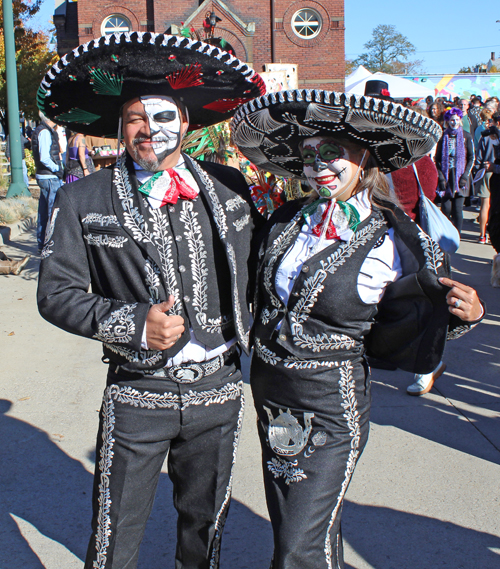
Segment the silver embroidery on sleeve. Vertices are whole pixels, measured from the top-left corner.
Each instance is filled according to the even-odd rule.
[[[162,351],[156,350],[150,350],[138,352],[122,346],[104,343],[104,346],[111,351],[125,358],[128,362],[139,363],[149,366],[152,366],[161,361],[163,357]]]
[[[333,569],[332,560],[332,549],[330,532],[334,523],[356,465],[357,460],[359,456],[360,431],[359,420],[359,415],[357,409],[357,400],[355,394],[355,383],[352,372],[352,362],[346,361],[340,366],[339,390],[342,400],[341,406],[343,407],[344,411],[343,417],[346,419],[351,439],[351,448],[347,460],[344,478],[338,498],[330,519],[325,538],[324,550],[328,569]]]
[[[250,348],[249,336],[250,334],[249,330],[245,330],[241,309],[238,287],[238,277],[236,255],[232,244],[226,242],[226,248],[228,255],[231,273],[234,277],[235,281],[235,285],[232,287],[233,291],[233,307],[235,318],[235,322],[241,345],[247,349]]]
[[[146,276],[145,280],[147,285],[150,296],[149,300],[151,304],[157,304],[160,300],[159,290],[160,288],[160,269],[157,265],[152,259],[148,257],[144,267]]]
[[[479,324],[477,323],[473,324],[465,324],[457,327],[447,333],[447,340],[453,340],[457,339],[461,337],[468,332],[473,328]]]
[[[41,253],[41,258],[44,259],[48,257],[49,255],[53,253],[52,247],[54,246],[54,241],[52,240],[52,236],[54,231],[56,219],[61,208],[54,208],[51,217],[50,222],[46,230],[43,249]]]
[[[287,485],[307,479],[307,476],[301,468],[298,468],[298,460],[291,461],[278,457],[274,457],[269,461],[267,463],[267,469],[273,474],[274,478],[278,478],[283,477],[286,485]]]
[[[108,343],[128,343],[132,341],[132,336],[135,332],[135,324],[133,321],[135,315],[133,311],[137,307],[137,303],[129,305],[126,305],[117,310],[113,311],[108,319],[98,325],[98,332],[92,337],[98,340]]]

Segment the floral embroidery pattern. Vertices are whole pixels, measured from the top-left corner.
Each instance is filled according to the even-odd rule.
[[[255,354],[266,363],[273,365],[275,365],[283,360],[277,354],[266,347],[261,343],[260,339],[256,338],[255,343],[254,350],[255,348]]]
[[[206,172],[193,160],[187,156],[185,157],[190,160],[192,165],[204,184],[212,203],[214,219],[220,235],[222,239],[226,238],[228,229],[226,215],[217,195],[212,181]]]
[[[199,325],[206,331],[210,333],[222,333],[222,317],[214,318],[207,318],[208,302],[208,293],[207,277],[209,272],[206,263],[207,253],[203,239],[201,227],[197,219],[198,214],[193,211],[193,203],[190,201],[183,201],[180,216],[180,220],[184,223],[185,229],[184,234],[186,238],[190,252],[189,256],[191,260],[191,273],[193,280],[193,296],[192,305],[196,312],[196,318]]]
[[[447,333],[447,340],[455,340],[455,339],[459,338],[468,332],[478,324],[476,323],[477,324],[462,325],[455,328]]]
[[[269,296],[271,304],[277,309],[283,304],[272,292],[272,276],[274,271],[274,267],[279,257],[289,246],[299,229],[298,224],[302,216],[302,211],[299,211],[288,225],[284,229],[273,242],[269,251],[269,260],[263,272],[263,284]],[[257,272],[260,273],[260,266]]]
[[[82,220],[82,224],[89,224],[100,225],[101,227],[116,226],[121,226],[116,215],[111,215],[107,216],[100,213],[88,213]]]
[[[241,406],[239,411],[236,430],[234,435],[232,463],[230,476],[226,491],[225,497],[222,505],[216,517],[215,526],[215,532],[213,544],[212,555],[210,561],[210,569],[217,569],[219,565],[221,538],[227,514],[233,481],[234,467],[236,459],[236,455],[240,437],[242,426],[245,401],[243,390],[243,382],[239,382],[237,386],[241,386]]]
[[[359,422],[359,415],[357,409],[357,402],[355,394],[355,384],[352,372],[352,363],[349,361],[345,361],[340,368],[339,390],[342,400],[341,406],[343,407],[344,411],[343,417],[346,419],[351,439],[351,448],[348,456],[344,478],[335,508],[332,513],[326,534],[324,550],[328,567],[328,569],[333,569],[332,562],[332,551],[330,533],[354,470],[359,454],[360,431]]]
[[[426,267],[431,270],[437,275],[438,273],[438,268],[443,265],[444,256],[444,252],[440,248],[438,244],[428,235],[424,231],[419,231],[419,236],[422,242],[422,246],[426,260]]]
[[[137,206],[134,206],[134,193],[131,186],[128,172],[126,166],[125,156],[123,154],[119,159],[114,169],[114,183],[124,211],[125,225],[131,230],[135,240],[141,242],[150,241],[148,228],[143,216],[139,212]]]
[[[112,436],[115,424],[113,399],[111,395],[111,386],[105,390],[102,408],[102,420],[103,424],[102,437],[103,442],[100,452],[99,469],[100,473],[99,484],[99,510],[97,520],[96,543],[97,556],[94,565],[94,569],[104,569],[107,559],[107,550],[109,546],[109,537],[111,533],[110,509],[111,503],[109,485],[110,468],[112,464],[114,440]]]
[[[251,215],[247,214],[236,221],[232,223],[236,229],[237,233],[238,232],[242,231],[245,226],[249,224],[250,220],[250,216]]]
[[[106,246],[112,248],[122,248],[124,244],[129,239],[123,236],[118,236],[114,237],[107,235],[102,235],[100,234],[96,235],[90,234],[84,236],[90,246],[95,246],[99,247],[102,246]]]
[[[54,240],[53,242],[52,237],[55,227],[55,222],[59,212],[60,208],[54,208],[49,224],[46,230],[44,245],[43,249],[41,253],[41,258],[44,259],[48,257],[49,255],[53,253],[52,247],[54,246]]]
[[[152,366],[161,361],[163,356],[162,351],[152,350],[138,352],[122,346],[104,343],[104,346],[111,351],[127,359],[127,361],[135,363],[141,363],[148,366]]]
[[[233,198],[226,201],[226,210],[230,212],[237,210],[240,206],[245,204],[246,203],[244,199],[241,196],[237,195],[237,196]]]
[[[298,468],[298,460],[296,459],[292,462],[279,457],[277,458],[273,458],[269,461],[267,463],[268,470],[273,474],[274,478],[278,478],[283,477],[286,485],[290,485],[292,483],[299,482],[307,478],[307,476],[302,469]]]
[[[158,393],[152,393],[147,391],[141,392],[129,386],[125,387],[114,386],[110,386],[110,396],[116,401],[136,407],[152,409],[161,408],[171,408],[175,410],[184,410],[190,406],[197,406],[201,405],[208,406],[212,404],[223,404],[230,400],[235,400],[243,395],[243,381],[236,383],[229,383],[220,388],[214,388],[210,390],[197,392],[192,390],[185,394],[178,395],[170,392]]]
[[[233,303],[235,318],[236,322],[235,322],[241,344],[248,349],[250,348],[249,334],[250,334],[249,330],[245,330],[242,317],[240,300],[239,299],[239,293],[237,285],[236,283],[233,287]],[[228,242],[226,245],[230,267],[231,274],[234,275],[235,283],[239,282],[238,279],[236,256],[233,246]]]
[[[152,259],[148,258],[146,262],[144,267],[146,276],[145,280],[149,291],[151,304],[155,304],[159,302],[160,298],[159,292],[160,284],[160,269]]]
[[[381,219],[372,219],[364,228],[356,232],[350,241],[339,246],[332,255],[321,261],[321,268],[316,271],[314,275],[305,280],[304,285],[299,294],[300,298],[291,311],[289,316],[294,344],[303,348],[308,348],[315,352],[326,350],[353,349],[356,345],[355,340],[345,335],[334,334],[330,336],[325,333],[314,336],[303,333],[303,325],[308,319],[312,309],[316,303],[319,295],[324,290],[324,282],[329,274],[334,274],[359,247],[365,245],[373,236],[379,228],[385,225],[385,221]]]
[[[135,325],[133,321],[135,316],[133,311],[137,307],[137,303],[131,305],[127,305],[111,313],[111,316],[105,321],[98,324],[98,333],[92,337],[96,339],[108,343],[128,343],[132,341],[132,336],[135,332]]]
[[[273,365],[283,362],[284,367],[288,369],[316,369],[324,367],[329,368],[336,368],[343,364],[343,362],[328,360],[300,359],[294,356],[288,356],[284,359],[279,356],[261,343],[260,339],[256,338],[254,347],[255,351],[255,355],[261,359],[266,363]]]

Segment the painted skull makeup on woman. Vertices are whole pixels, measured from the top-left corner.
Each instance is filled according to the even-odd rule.
[[[462,119],[456,114],[452,114],[448,121],[448,125],[450,129],[455,130],[457,130],[461,125],[462,127]]]
[[[354,148],[350,145],[346,145],[331,138],[321,137],[313,137],[304,140],[301,147],[301,153],[304,161],[303,172],[312,188],[322,197],[329,199],[341,198],[345,201],[350,197],[357,184],[362,163],[366,155],[366,150]]]

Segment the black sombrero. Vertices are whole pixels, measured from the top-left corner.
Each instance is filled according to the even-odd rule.
[[[96,136],[117,137],[119,110],[124,103],[138,96],[156,95],[171,96],[183,102],[189,111],[191,130],[214,124],[230,118],[238,106],[245,102],[265,93],[265,86],[262,78],[244,63],[219,48],[183,37],[160,34],[132,32],[105,36],[80,46],[67,54],[51,68],[44,78],[37,93],[38,108],[50,119],[77,132]]]
[[[429,152],[441,136],[441,128],[435,121],[393,102],[370,97],[318,90],[295,90],[269,94],[255,99],[239,108],[232,121],[233,140],[240,150],[250,161],[261,169],[286,177],[303,177],[303,163],[299,150],[299,143],[306,138],[325,135],[341,138],[369,149],[383,172],[390,172],[412,164]]]

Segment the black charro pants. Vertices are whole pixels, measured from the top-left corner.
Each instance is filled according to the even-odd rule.
[[[262,448],[263,468],[267,502],[274,533],[274,548],[273,569],[336,569],[344,567],[340,519],[344,497],[356,464],[368,439],[370,400],[369,368],[363,360],[335,362],[331,368],[303,369],[285,369],[284,364],[269,365],[254,354],[251,371],[252,390],[258,415],[258,426]]]
[[[238,356],[236,357],[215,373],[191,384],[181,384],[161,378],[140,376],[132,381],[110,370],[101,410],[97,446],[96,471],[94,481],[92,531],[85,565],[85,569],[134,569],[137,565],[140,545],[152,507],[163,462],[168,453],[168,472],[173,484],[174,503],[178,515],[175,569],[216,569],[219,564],[220,541],[230,501],[232,472],[243,415],[243,385]]]

